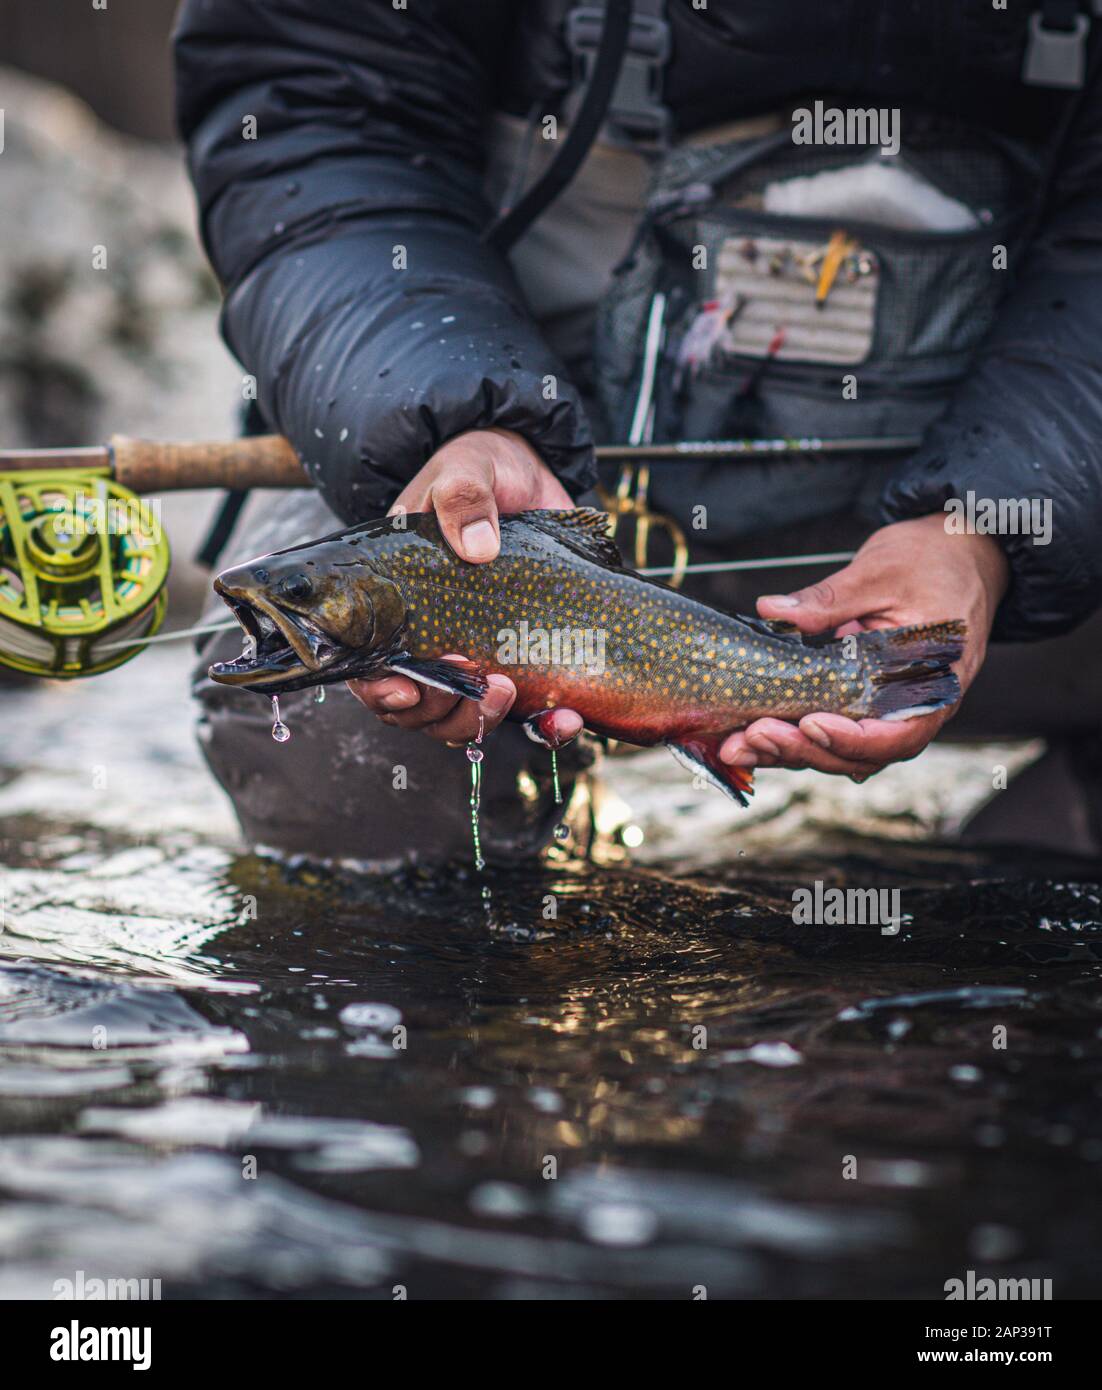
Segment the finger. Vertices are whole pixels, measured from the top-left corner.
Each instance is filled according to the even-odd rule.
[[[562,707],[557,707],[545,710],[538,715],[532,716],[525,722],[526,731],[533,740],[550,749],[556,750],[573,741],[581,731],[584,725],[583,717],[575,711]]]
[[[933,715],[898,721],[866,720],[854,721],[835,714],[817,714],[806,716],[800,722],[801,731],[821,747],[840,757],[863,763],[885,763],[911,759],[923,750],[946,721],[948,713],[939,712]]]
[[[516,698],[516,688],[510,679],[499,675],[490,675],[486,695],[478,702],[461,698],[447,715],[424,729],[429,736],[451,743],[466,743],[491,733],[505,717]]]
[[[806,588],[783,595],[769,595],[759,598],[757,605],[759,613],[766,618],[791,622],[807,633],[832,630],[850,621],[876,612],[886,605],[886,597],[879,592],[880,568],[867,565],[858,559],[827,578]]]
[[[745,731],[730,736],[721,747],[720,756],[723,761],[735,766],[751,768],[769,768],[782,767],[788,770],[798,770],[796,765],[783,760],[782,756],[770,754],[753,747],[746,739]],[[881,765],[851,762],[835,757],[823,751],[817,754],[805,749],[806,764],[799,764],[828,774],[849,776],[854,782],[863,782],[883,769]]]
[[[418,474],[402,491],[388,510],[387,516],[405,516],[411,513],[418,513],[428,509],[431,485]]]
[[[484,455],[469,453],[451,463],[432,485],[431,502],[446,540],[459,557],[472,563],[484,563],[495,558],[499,550],[498,515],[494,492],[494,465],[489,452]]]
[[[581,733],[584,723],[582,716],[574,710],[563,708],[557,708],[551,711],[550,730],[550,738],[555,748],[560,748],[571,742]]]
[[[732,766],[749,768],[760,767],[766,768],[779,765],[779,758],[751,746],[746,738],[745,731],[739,731],[730,735],[720,747],[719,754],[720,760]]]
[[[348,690],[370,710],[377,714],[391,713],[411,709],[419,703],[421,696],[419,687],[412,681],[404,677],[395,676],[373,681],[355,679],[346,682]]]
[[[418,702],[414,707],[381,712],[379,717],[387,724],[407,730],[424,730],[446,718],[458,703],[464,703],[463,698],[450,692],[422,686]]]
[[[872,763],[843,757],[820,746],[797,727],[782,720],[768,718],[756,721],[744,731],[749,746],[759,754],[770,755],[776,760],[776,764],[792,769],[808,768],[837,775],[851,775],[855,773],[869,773]]]

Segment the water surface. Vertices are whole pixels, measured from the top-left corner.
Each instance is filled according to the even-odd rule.
[[[748,848],[709,855],[640,867],[561,863],[480,880],[469,866],[376,879],[277,864],[235,850],[231,822],[192,753],[183,701],[163,695],[166,666],[150,659],[98,683],[4,694],[22,733],[0,782],[4,918],[0,959],[0,1294],[49,1297],[57,1278],[161,1278],[165,1296],[360,1297],[579,1297],[941,1297],[944,1282],[967,1271],[1053,1279],[1055,1297],[1098,1296],[1102,1159],[1102,903],[1094,865],[850,836],[827,851]],[[792,888],[814,882],[900,889],[904,928],[794,925]],[[124,701],[135,718],[108,718]]]

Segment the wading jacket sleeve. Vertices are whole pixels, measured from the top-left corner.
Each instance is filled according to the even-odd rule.
[[[257,381],[260,407],[269,424],[288,436],[331,505],[347,522],[379,514],[441,443],[465,430],[495,426],[522,432],[575,495],[594,482],[590,432],[576,395],[532,321],[504,259],[480,244],[479,232],[491,215],[480,190],[484,125],[515,9],[513,0],[413,0],[404,11],[380,0],[185,0],[175,34],[179,124],[187,141],[206,248],[224,288],[223,333],[231,349]]]
[[[1011,587],[997,614],[993,635],[1002,640],[1034,640],[1067,631],[1102,604],[1102,90],[1095,86],[1062,156],[1043,219],[988,339],[944,416],[928,432],[921,448],[889,485],[883,497],[883,518],[895,521],[940,510],[948,499],[1035,499],[1051,506],[1051,535],[1011,533],[996,536],[1011,561]]]

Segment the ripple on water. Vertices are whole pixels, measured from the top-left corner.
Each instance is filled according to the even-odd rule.
[[[108,1069],[145,1059],[162,1064],[215,1058],[248,1051],[248,1040],[239,1030],[210,1023],[180,995],[168,989],[140,986],[125,980],[76,974],[38,965],[0,964],[0,1048],[8,1057],[34,1053],[39,1058],[54,1050],[64,1053],[67,1065],[75,1053],[87,1064],[99,1059]]]
[[[19,1200],[0,1225],[0,1298],[51,1298],[54,1282],[83,1270],[87,1278],[157,1278],[216,1289],[229,1280],[240,1288],[279,1293],[326,1286],[378,1287],[390,1264],[384,1238],[373,1230],[370,1221],[341,1203],[317,1197],[270,1173],[244,1182],[240,1162],[221,1154],[189,1153],[160,1157],[123,1148],[113,1141],[53,1136],[0,1140],[0,1191]]]
[[[161,1148],[209,1147],[248,1150],[280,1149],[290,1151],[298,1168],[329,1172],[356,1172],[417,1167],[419,1148],[403,1128],[359,1120],[270,1114],[261,1104],[203,1097],[172,1099],[157,1106],[140,1109],[88,1109],[79,1116],[78,1129],[86,1133],[108,1133]]]

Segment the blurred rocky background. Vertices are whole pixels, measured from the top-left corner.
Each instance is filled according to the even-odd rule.
[[[94,10],[89,0],[5,0],[0,10],[0,106],[5,126],[0,178],[3,224],[0,252],[0,447],[102,443],[112,432],[179,439],[224,437],[236,432],[242,375],[217,338],[217,286],[198,244],[192,195],[172,129],[172,82],[168,42],[174,0],[110,0],[106,9]],[[191,621],[206,578],[190,561],[215,501],[211,493],[166,496],[162,511],[174,551],[170,622]],[[104,269],[93,266],[96,247],[103,247]]]

